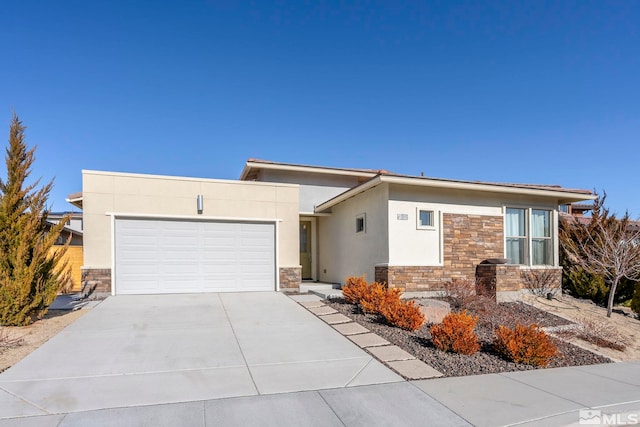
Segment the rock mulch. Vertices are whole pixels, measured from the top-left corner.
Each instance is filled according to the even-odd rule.
[[[432,345],[428,324],[415,331],[411,332],[387,325],[378,316],[362,314],[357,307],[342,300],[330,300],[325,303],[359,324],[437,370],[447,377],[494,373],[530,370],[537,368],[527,365],[519,364],[507,361],[494,352],[491,345],[495,328],[500,324],[511,327],[517,323],[524,324],[535,323],[542,327],[562,326],[571,322],[522,303],[504,303],[488,307],[482,306],[475,310],[467,310],[472,314],[482,316],[476,329],[481,342],[481,351],[471,356],[442,352]],[[555,338],[552,338],[559,351],[558,355],[554,357],[548,367],[559,367],[585,365],[612,362],[608,358],[598,355]]]
[[[434,378],[443,376],[438,371],[395,345],[391,345],[388,341],[355,322],[350,318],[337,312],[317,296],[308,294],[290,296],[293,300],[330,325],[338,332],[406,379],[410,380]]]

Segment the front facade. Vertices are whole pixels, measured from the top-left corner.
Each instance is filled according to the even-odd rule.
[[[522,269],[553,269],[558,271],[558,205],[593,199],[591,192],[557,187],[469,182],[397,175],[381,170],[341,169],[248,160],[239,181],[228,181],[84,171],[81,202],[84,211],[85,253],[83,272],[85,285],[114,293],[159,293],[297,289],[302,280],[343,283],[346,277],[359,275],[412,291],[441,291],[444,282],[459,279],[493,282],[499,293],[520,291]]]
[[[83,171],[83,193],[77,204],[82,206],[84,217],[84,251],[83,280],[84,292],[110,292],[114,294],[133,294],[272,290],[300,282],[298,255],[298,189],[296,185],[201,179],[91,171]]]

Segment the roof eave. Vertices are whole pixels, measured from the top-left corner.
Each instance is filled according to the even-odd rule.
[[[379,175],[374,178],[339,195],[323,203],[316,207],[316,212],[321,212],[331,208],[333,206],[374,186],[384,182],[395,184],[448,189],[457,190],[466,190],[510,194],[514,194],[553,198],[557,199],[559,204],[571,203],[579,201],[590,200],[595,200],[596,195],[576,192],[512,186],[505,186],[488,184],[453,181],[444,181],[421,178],[400,177],[384,175]]]
[[[66,201],[74,206],[78,207],[79,209],[83,209],[83,197],[78,197],[76,198],[67,198],[65,199]]]
[[[377,175],[365,182],[344,192],[325,202],[315,207],[315,213],[321,213],[342,202],[345,200],[365,191],[378,185],[382,182],[381,175]]]
[[[314,173],[344,176],[351,176],[369,178],[376,176],[376,172],[359,171],[336,168],[328,168],[315,166],[297,165],[287,164],[267,163],[247,161],[239,179],[241,180],[245,180],[252,168],[261,169],[267,169],[288,171]]]

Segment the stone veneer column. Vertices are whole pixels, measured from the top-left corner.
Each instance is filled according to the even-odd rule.
[[[289,289],[287,290],[299,289],[299,287],[302,282],[302,267],[281,267],[279,270],[280,289]]]
[[[534,268],[524,266],[508,264],[478,264],[476,271],[476,291],[480,294],[495,298],[501,294],[514,293],[520,292],[527,289],[525,281],[523,277],[523,273],[529,271],[539,272],[548,271],[552,272],[549,288],[555,290],[560,289],[562,277],[562,267]]]
[[[81,271],[82,289],[81,291],[82,295],[90,295],[95,292],[102,293],[111,293],[111,286],[112,282],[111,275],[111,268],[105,268],[100,269],[96,268],[82,268]]]

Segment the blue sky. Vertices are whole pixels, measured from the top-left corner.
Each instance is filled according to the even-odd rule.
[[[0,120],[6,140],[12,109],[25,121],[28,144],[39,146],[33,176],[57,177],[50,200],[55,210],[71,209],[64,196],[81,189],[81,169],[89,169],[235,179],[249,157],[296,163],[386,169],[400,173],[459,179],[556,184],[577,188],[606,190],[611,210],[640,216],[640,191],[635,173],[640,151],[640,1],[416,2],[390,1],[165,1],[22,1],[3,4],[0,20]]]

